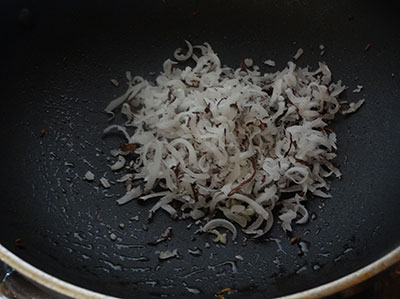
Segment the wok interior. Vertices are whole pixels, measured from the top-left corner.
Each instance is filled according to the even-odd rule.
[[[157,295],[194,296],[187,288],[194,288],[205,294],[212,294],[223,288],[230,287],[238,291],[232,297],[250,293],[252,297],[284,295],[313,287],[336,279],[368,264],[399,245],[398,235],[400,203],[395,186],[399,181],[399,99],[399,36],[395,30],[397,22],[392,7],[358,1],[336,1],[332,2],[308,1],[168,1],[164,2],[130,1],[53,1],[25,2],[3,1],[1,10],[3,25],[1,29],[5,47],[1,47],[2,79],[1,99],[4,103],[1,111],[2,165],[0,212],[1,243],[22,258],[48,273],[72,283],[99,292],[122,297]],[[242,57],[250,57],[260,66],[265,59],[274,59],[277,63],[275,70],[282,69],[300,46],[306,51],[297,64],[316,68],[319,60],[326,61],[336,80],[340,79],[349,87],[347,98],[354,100],[365,96],[366,104],[356,114],[337,120],[331,127],[338,135],[338,157],[335,161],[343,173],[343,180],[332,180],[331,191],[333,198],[328,200],[314,199],[307,204],[309,212],[316,216],[307,224],[295,227],[292,236],[286,236],[277,223],[267,237],[258,241],[248,240],[246,247],[240,234],[236,245],[229,241],[226,246],[215,246],[210,235],[193,235],[196,228],[186,229],[190,221],[173,221],[162,213],[158,213],[150,225],[145,221],[152,202],[143,206],[134,201],[120,208],[114,200],[125,191],[114,186],[107,194],[81,179],[88,169],[99,176],[108,170],[108,151],[122,142],[117,135],[102,139],[102,130],[108,124],[103,109],[110,100],[124,91],[124,74],[127,70],[151,80],[150,72],[159,72],[163,61],[172,55],[174,49],[183,45],[183,38],[196,43],[209,42],[226,65],[239,66]],[[141,245],[158,237],[170,224],[174,234],[171,240],[154,247]],[[299,256],[297,246],[290,245],[290,238],[298,235],[312,244],[305,256]],[[159,263],[155,251],[178,248],[181,258]],[[186,251],[197,246],[203,250],[201,257],[194,257]],[[27,8],[31,19],[23,22],[18,18],[23,8]],[[350,91],[358,84],[365,86],[362,94],[354,94]],[[113,77],[122,83],[117,89],[109,83]],[[319,43],[326,47],[325,55],[320,57]],[[115,232],[119,239],[112,243],[109,232]],[[130,216],[140,215],[140,221],[130,221]],[[136,261],[139,256],[149,257],[149,261]],[[372,46],[367,52],[363,49],[369,42]],[[21,239],[22,246],[16,246],[15,239]],[[120,223],[126,224],[123,230],[117,228]],[[39,136],[42,129],[47,131],[43,137]],[[234,260],[240,254],[244,261]],[[207,241],[212,248],[204,248]]]

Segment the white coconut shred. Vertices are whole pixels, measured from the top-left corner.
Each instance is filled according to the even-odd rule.
[[[331,162],[336,156],[336,134],[327,126],[342,109],[337,99],[346,87],[339,81],[333,84],[331,72],[325,63],[319,63],[318,69],[300,68],[290,61],[284,70],[273,73],[261,73],[250,58],[238,69],[222,66],[220,59],[208,43],[193,46],[186,40],[188,51],[184,54],[181,48],[174,52],[174,60],[168,59],[163,63],[163,70],[153,83],[127,72],[128,88],[126,92],[107,106],[106,111],[112,115],[118,110],[127,118],[123,126],[111,125],[104,131],[117,130],[123,133],[129,145],[135,144],[132,150],[124,151],[112,168],[119,171],[127,163],[123,177],[117,181],[127,185],[127,193],[116,202],[123,204],[137,198],[144,200],[158,196],[158,202],[150,209],[149,218],[161,208],[173,217],[199,219],[207,222],[201,231],[213,231],[219,226],[226,228],[236,236],[236,227],[240,227],[247,234],[257,237],[265,235],[273,225],[273,211],[277,214],[284,230],[292,230],[292,224],[302,224],[308,221],[308,213],[304,203],[309,195],[329,197],[329,186],[326,179],[332,176],[340,177],[341,173]],[[346,114],[358,108],[362,103],[351,104]],[[131,182],[142,179],[143,183],[132,189]],[[153,194],[155,186],[163,187],[164,191]],[[298,59],[303,52],[300,48],[293,59]],[[136,158],[130,158],[129,151],[136,153]],[[118,155],[121,150],[113,150]]]

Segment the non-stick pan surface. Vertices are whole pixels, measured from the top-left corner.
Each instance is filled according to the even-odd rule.
[[[247,294],[253,298],[283,295],[306,289],[334,280],[375,260],[399,245],[400,203],[398,194],[400,133],[400,38],[395,8],[386,2],[345,1],[153,1],[1,1],[1,110],[0,242],[20,257],[50,274],[77,285],[110,295],[135,298],[155,295],[195,296],[197,292],[210,295],[227,286],[239,291],[231,297]],[[159,212],[150,225],[146,221],[151,202],[143,206],[133,202],[121,207],[114,202],[124,191],[117,185],[105,191],[96,183],[88,183],[82,179],[88,169],[98,178],[105,174],[111,181],[119,176],[110,173],[106,157],[122,140],[116,135],[104,139],[101,132],[107,124],[107,116],[102,112],[106,104],[125,90],[124,72],[128,70],[152,80],[151,71],[159,72],[163,61],[172,55],[175,48],[182,46],[184,38],[196,43],[210,42],[225,65],[238,66],[243,57],[252,57],[257,64],[269,58],[277,61],[276,71],[282,68],[300,46],[305,52],[297,64],[315,68],[321,59],[327,62],[335,77],[348,85],[347,98],[351,100],[366,98],[365,105],[356,114],[339,119],[331,127],[337,132],[339,149],[336,163],[343,173],[343,180],[332,180],[332,198],[328,200],[314,199],[307,205],[312,216],[309,223],[295,228],[292,236],[285,236],[278,222],[266,237],[258,241],[248,240],[244,247],[243,236],[225,246],[216,246],[209,235],[193,235],[196,227],[186,228],[190,221],[176,222]],[[145,244],[161,234],[169,224],[173,229],[173,239],[154,247]],[[156,251],[178,248],[180,258],[159,263]],[[311,243],[308,253],[299,256],[297,247],[289,242],[296,235]],[[187,250],[196,246],[202,250],[201,257],[192,256]],[[365,86],[360,95],[351,92],[357,84]],[[112,77],[123,83],[117,88],[109,84]],[[325,45],[325,55],[320,57],[319,44]],[[119,236],[115,242],[110,239],[110,232]],[[130,216],[140,216],[140,221],[130,221]],[[42,128],[47,133],[40,138]],[[212,248],[204,247],[208,241]]]

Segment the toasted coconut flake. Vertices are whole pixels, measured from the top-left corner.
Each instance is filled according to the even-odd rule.
[[[214,219],[210,221],[201,229],[204,231],[204,232],[213,230],[214,229],[217,227],[223,227],[231,231],[232,233],[232,240],[235,240],[237,236],[237,231],[234,225],[230,222],[224,219]]]
[[[164,260],[169,259],[174,257],[178,257],[178,253],[177,249],[173,249],[172,251],[168,250],[164,251],[161,251],[158,256],[158,257],[160,260]]]
[[[213,240],[213,242],[218,243],[226,244],[227,243],[226,234],[226,233],[221,234],[218,230],[215,229],[208,231],[216,236]]]
[[[349,104],[349,108],[345,110],[342,110],[342,114],[348,114],[353,113],[359,109],[363,104],[365,100],[363,99],[360,100],[355,103],[351,103]]]
[[[111,186],[111,185],[107,179],[103,177],[100,179],[100,182],[104,188],[110,188]]]
[[[120,86],[119,85],[119,81],[118,81],[115,79],[110,79],[110,82],[116,87]]]
[[[266,60],[263,62],[264,64],[272,67],[276,66],[276,65],[275,61],[274,61],[270,59]]]
[[[360,93],[362,91],[363,87],[362,85],[357,85],[357,89],[356,87],[353,91],[353,93]]]
[[[153,83],[127,73],[128,89],[123,95],[110,103],[105,111],[112,114],[120,107],[122,116],[126,118],[124,125],[111,125],[105,129],[104,133],[116,130],[122,133],[126,140],[123,146],[110,153],[119,159],[112,167],[113,171],[124,168],[129,173],[116,181],[126,184],[127,193],[116,202],[121,205],[139,197],[143,200],[157,199],[149,214],[151,218],[160,208],[175,218],[180,212],[183,219],[191,217],[197,225],[203,220],[208,221],[203,230],[216,234],[218,242],[226,243],[226,235],[214,229],[221,226],[231,231],[236,238],[236,223],[245,233],[255,237],[264,236],[271,228],[274,221],[272,211],[279,209],[279,219],[284,230],[292,230],[292,225],[307,223],[309,215],[303,203],[309,195],[330,198],[327,178],[333,175],[340,177],[342,173],[331,163],[335,156],[337,135],[327,127],[339,112],[345,114],[355,112],[365,100],[350,104],[339,102],[338,96],[347,88],[340,81],[332,83],[332,75],[327,65],[321,62],[316,70],[302,68],[291,62],[281,71],[262,74],[250,58],[243,59],[241,67],[234,69],[222,65],[220,59],[208,43],[193,46],[186,40],[187,52],[177,49],[174,53],[174,60],[167,59],[162,66],[163,70]],[[300,48],[292,58],[298,60],[304,51]],[[295,193],[293,198],[282,200],[282,193],[288,195]],[[266,59],[265,65],[274,66],[275,62]],[[215,219],[217,213],[221,213],[226,219]],[[153,193],[155,187],[162,187],[163,191]],[[343,109],[342,105],[348,105],[348,109]]]
[[[294,60],[298,60],[300,57],[304,52],[302,48],[299,48],[295,54],[294,54],[293,58]]]
[[[117,200],[117,203],[120,205],[122,205],[128,202],[141,196],[143,193],[141,186],[137,186],[139,187],[134,188],[127,192],[124,196]]]
[[[87,171],[85,174],[85,179],[88,181],[93,181],[95,177],[93,173],[91,171]]]
[[[126,159],[122,156],[118,156],[118,160],[111,166],[110,165],[111,170],[115,171],[120,169],[124,167],[126,162]]]

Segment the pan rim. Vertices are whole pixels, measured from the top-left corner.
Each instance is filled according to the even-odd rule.
[[[29,279],[52,291],[59,293],[59,294],[75,298],[83,298],[108,299],[117,298],[92,291],[79,287],[55,277],[37,268],[20,258],[0,244],[0,260],[2,261]],[[362,268],[334,281],[330,282],[308,290],[280,297],[282,299],[307,298],[322,298],[342,291],[350,287],[361,283],[374,276],[400,261],[400,245],[379,259]]]
[[[347,275],[335,280],[311,289],[281,297],[280,298],[288,299],[301,298],[322,298],[336,294],[349,288],[357,285],[371,278],[387,269],[391,266],[400,261],[400,245],[379,259]]]

